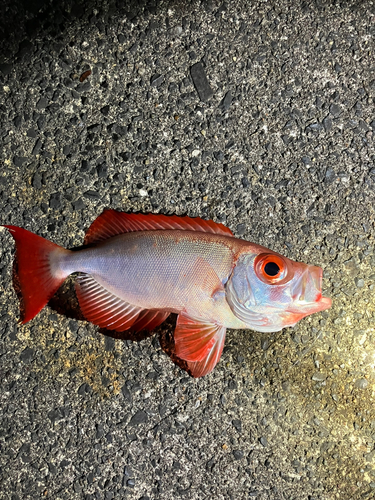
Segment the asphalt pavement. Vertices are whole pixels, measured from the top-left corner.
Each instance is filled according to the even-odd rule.
[[[49,498],[55,500],[162,499],[351,500],[375,498],[375,251],[374,202],[375,176],[375,7],[372,1],[152,1],[3,1],[0,10],[0,223],[19,225],[68,248],[82,246],[85,230],[104,209],[197,216],[226,224],[237,236],[265,246],[296,260],[324,268],[324,293],[333,299],[332,309],[303,319],[295,328],[272,334],[229,330],[222,359],[210,375],[194,380],[168,356],[175,320],[173,316],[151,336],[143,338],[116,338],[80,318],[71,280],[47,308],[26,325],[19,325],[19,303],[12,285],[13,240],[5,230],[0,231],[0,498],[6,500]]]

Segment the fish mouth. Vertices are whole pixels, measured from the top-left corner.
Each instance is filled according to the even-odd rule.
[[[331,307],[332,302],[330,298],[321,295],[323,271],[320,267],[314,266],[306,266],[306,268],[297,280],[293,288],[292,295],[294,300],[290,308],[288,308],[288,312],[306,315],[326,310]]]

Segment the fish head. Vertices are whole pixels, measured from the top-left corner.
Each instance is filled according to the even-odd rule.
[[[250,328],[262,332],[273,332],[278,331],[285,327],[294,326],[300,319],[313,313],[325,310],[331,306],[331,299],[322,296],[322,268],[294,261],[261,247],[257,253],[251,252],[244,253],[239,257],[226,286],[226,297],[234,315]]]

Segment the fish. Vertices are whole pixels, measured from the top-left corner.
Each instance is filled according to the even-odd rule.
[[[15,240],[19,282],[24,306],[22,324],[32,320],[46,305],[68,276],[76,273],[75,287],[81,311],[88,321],[105,329],[119,332],[153,330],[164,322],[171,313],[178,314],[174,333],[174,354],[187,363],[189,373],[196,378],[204,376],[211,372],[221,357],[227,329],[248,329],[259,332],[276,332],[286,327],[292,327],[302,318],[331,307],[331,299],[322,295],[322,268],[294,261],[262,246],[235,237],[229,228],[213,221],[174,215],[128,213],[108,209],[97,217],[86,232],[83,247],[75,251],[66,249],[23,228],[11,225],[4,225]]]

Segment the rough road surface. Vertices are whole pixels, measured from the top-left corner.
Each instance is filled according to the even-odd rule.
[[[26,326],[18,325],[18,301],[12,286],[13,241],[6,231],[1,231],[0,332],[0,429],[1,499],[19,500],[45,498],[64,500],[159,499],[354,500],[375,498],[375,252],[374,203],[375,173],[375,5],[369,1],[163,1],[159,2],[4,0],[0,8],[0,103],[1,125],[0,211],[2,223],[20,225],[67,247],[81,246],[86,228],[105,207],[136,211],[197,216],[225,223],[238,235],[292,257],[325,268],[325,292],[334,299],[332,309],[301,321],[296,328],[266,335],[245,331],[229,331],[222,360],[211,375],[196,381],[171,361],[160,345],[173,334],[173,317],[154,336],[135,342],[104,336],[95,326],[48,307]],[[65,303],[74,303],[74,291],[65,291]]]

